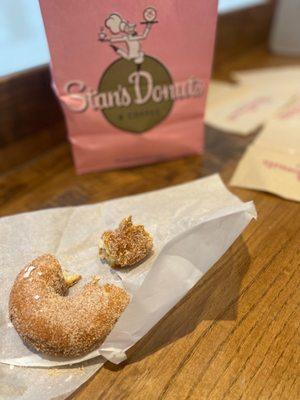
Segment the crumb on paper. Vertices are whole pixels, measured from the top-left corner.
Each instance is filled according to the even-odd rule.
[[[10,322],[8,322],[7,325],[8,328],[12,328],[13,326],[14,325]]]
[[[48,373],[48,375],[53,376],[57,376],[61,374],[64,371],[57,368],[51,368],[47,371]]]
[[[69,381],[76,375],[82,374],[84,371],[85,364],[83,362],[83,364],[75,368],[73,368],[74,366],[74,364],[65,365],[64,367],[68,367],[72,368],[72,375],[68,375],[65,380],[65,382]],[[59,368],[49,368],[47,371],[48,375],[56,377],[57,376],[62,375],[66,375],[70,371],[68,371],[64,368]]]
[[[9,365],[9,369],[12,370],[13,370],[15,366],[13,365]]]
[[[94,277],[93,275],[92,282],[93,283],[98,283],[96,282],[100,281],[101,277],[97,275],[95,275]]]

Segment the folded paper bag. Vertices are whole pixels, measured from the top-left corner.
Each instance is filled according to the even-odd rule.
[[[205,114],[206,114],[212,109],[221,103],[226,101],[234,96],[241,91],[241,87],[239,85],[230,83],[225,81],[211,80],[209,86],[207,98]]]
[[[265,86],[258,87],[244,86],[239,86],[231,91],[231,96],[225,101],[220,101],[213,106],[207,109],[205,117],[205,122],[213,127],[233,134],[246,135],[251,134],[267,121],[282,107],[288,102],[293,94],[290,90],[286,90]]]
[[[299,134],[300,130],[300,100],[299,96],[293,96],[287,104],[275,113],[260,133],[258,134],[253,143],[246,151],[239,164],[231,180],[231,185],[270,192],[287,199],[296,201],[300,201],[300,138]]]
[[[300,87],[300,67],[295,65],[289,65],[291,66],[276,67],[255,69],[240,71],[236,71],[232,73],[232,78],[241,84],[245,85],[249,85],[254,87],[267,86],[274,87],[274,85],[282,87],[292,87],[292,90],[299,89]]]
[[[257,144],[249,147],[240,162],[231,180],[230,184],[234,186],[269,192],[289,200],[300,201],[300,152],[292,155],[291,152],[270,148]]]
[[[255,144],[261,145],[267,148],[276,150],[292,154],[300,154],[300,134],[299,136],[300,128],[300,95],[294,95],[286,105],[276,112],[255,140]]]

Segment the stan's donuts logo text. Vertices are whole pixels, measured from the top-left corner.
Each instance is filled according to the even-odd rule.
[[[99,34],[99,42],[108,45],[120,57],[108,67],[100,79],[97,89],[89,88],[82,80],[73,80],[66,83],[64,89],[69,99],[68,106],[71,111],[79,113],[91,109],[97,112],[101,111],[107,120],[116,127],[129,132],[140,133],[147,131],[165,119],[172,109],[174,101],[194,97],[201,97],[203,93],[203,84],[201,80],[194,77],[190,77],[184,81],[174,83],[170,74],[163,64],[156,59],[145,54],[142,49],[142,42],[147,38],[156,23],[156,11],[153,7],[149,7],[144,10],[144,19],[141,23],[144,27],[143,33],[137,33],[136,24],[132,24],[125,20],[117,13],[112,13],[105,21],[105,26]]]

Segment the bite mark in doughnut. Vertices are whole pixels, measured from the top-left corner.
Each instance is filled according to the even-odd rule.
[[[68,286],[64,278],[61,266],[54,256],[47,254],[37,258],[20,271],[11,290],[9,304],[9,310],[10,318],[16,330],[24,342],[41,352],[49,355],[70,357],[81,356],[91,351],[99,346],[110,332],[119,317],[129,303],[129,296],[126,291],[116,285],[108,284],[100,287],[96,280],[87,284],[75,294],[68,296]]]
[[[134,225],[132,222],[132,217],[130,216],[122,220],[118,228],[114,231],[107,231],[103,233],[99,248],[99,252],[100,258],[108,263],[111,267],[120,267],[133,266],[145,258],[151,251],[153,247],[153,241],[151,236],[145,229],[143,225]]]

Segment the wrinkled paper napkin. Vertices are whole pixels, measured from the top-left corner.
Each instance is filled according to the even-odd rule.
[[[300,201],[300,97],[296,96],[271,119],[262,131],[257,137],[252,145],[247,149],[236,170],[230,182],[231,185],[270,192],[290,200]]]
[[[126,351],[148,332],[200,279],[225,252],[256,215],[253,202],[244,203],[228,191],[217,174],[212,176],[170,188],[139,195],[112,200],[92,205],[51,209],[17,215],[0,219],[0,292],[0,324],[1,328],[0,347],[0,395],[2,390],[9,392],[15,386],[20,386],[20,397],[12,391],[11,399],[40,399],[39,395],[42,387],[50,386],[49,392],[44,394],[43,400],[69,393],[91,376],[103,363],[106,358],[115,363],[121,363],[126,357]],[[9,292],[15,278],[20,269],[34,258],[43,253],[52,253],[58,258],[64,270],[81,273],[84,278],[73,290],[77,290],[95,274],[101,276],[101,283],[110,282],[123,286],[132,296],[132,301],[100,348],[83,357],[75,359],[52,359],[35,352],[25,346],[13,328],[8,318],[8,304]],[[116,227],[121,219],[131,214],[135,223],[144,224],[153,236],[155,253],[140,265],[127,270],[112,270],[105,264],[100,261],[98,254],[98,244],[102,231]],[[52,370],[31,367],[59,367],[66,366],[59,384],[53,384],[54,378],[50,375],[46,380],[46,371]],[[76,374],[70,365],[83,362],[92,363],[83,368],[84,374]],[[34,379],[36,390],[30,385]],[[12,365],[23,366],[10,369]]]

